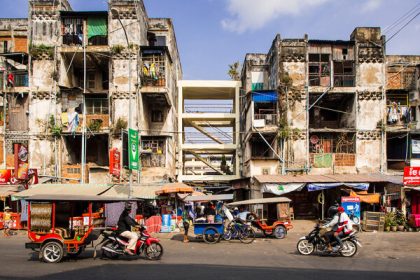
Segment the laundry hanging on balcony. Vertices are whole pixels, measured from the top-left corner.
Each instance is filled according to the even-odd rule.
[[[253,91],[252,94],[252,101],[257,102],[266,102],[273,103],[277,102],[278,98],[278,94],[277,91]]]
[[[107,30],[107,22],[106,18],[100,17],[90,17],[87,19],[88,39],[89,39],[95,36],[107,36],[108,31]]]

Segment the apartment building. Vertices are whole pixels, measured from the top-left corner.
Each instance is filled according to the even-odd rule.
[[[413,89],[414,79],[409,78],[410,89],[397,83],[390,89],[390,71],[403,75],[397,67],[406,67],[404,73],[413,73],[419,61],[417,57],[385,56],[385,37],[381,35],[380,28],[358,27],[351,34],[349,40],[319,40],[309,39],[308,35],[297,39],[283,39],[279,34],[275,38],[267,54],[247,54],[243,64],[242,74],[243,94],[241,99],[242,163],[242,175],[246,179],[239,185],[238,196],[254,198],[285,194],[295,191],[297,201],[309,206],[301,211],[309,214],[312,202],[317,199],[310,193],[303,195],[297,191],[312,183],[322,184],[325,188],[334,184],[377,184],[379,190],[391,182],[395,182],[394,178],[382,174],[396,167],[391,162],[392,154],[401,161],[402,151],[395,154],[398,149],[395,145],[396,141],[403,142],[395,133],[407,133],[411,128],[407,126],[401,127],[397,131],[392,127],[401,124],[400,120],[392,124],[388,123],[390,107],[396,102],[401,113],[411,96],[413,100],[417,95],[409,92]],[[406,63],[396,66],[402,58]],[[411,60],[409,69],[406,60]],[[391,98],[402,98],[395,101]]]
[[[40,174],[53,176],[64,182],[104,183],[109,182],[124,182],[128,178],[120,167],[122,148],[122,131],[126,130],[131,121],[131,128],[139,130],[142,155],[141,184],[152,184],[175,179],[175,143],[177,96],[176,81],[182,77],[182,73],[173,24],[169,18],[149,18],[142,1],[120,0],[110,0],[107,11],[73,11],[67,0],[29,0],[29,18],[20,20],[26,25],[28,42],[24,44],[29,51],[25,60],[29,77],[23,106],[20,112],[23,121],[18,122],[19,141],[26,146],[29,152],[29,167],[38,169]],[[11,90],[23,92],[16,84]],[[14,111],[9,109],[6,114],[9,118]],[[16,39],[18,29],[12,27]],[[18,26],[18,20],[14,21],[11,26]],[[117,164],[110,169],[110,161]],[[134,174],[134,182],[141,174]]]

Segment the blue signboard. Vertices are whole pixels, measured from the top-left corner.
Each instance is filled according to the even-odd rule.
[[[341,200],[341,205],[344,209],[347,214],[354,224],[360,224],[360,198],[358,197],[342,197]]]

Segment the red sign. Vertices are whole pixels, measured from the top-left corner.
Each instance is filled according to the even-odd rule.
[[[341,202],[360,202],[360,197],[341,197]]]
[[[406,185],[420,185],[420,167],[405,167],[404,170],[403,184]]]
[[[120,151],[116,148],[112,148],[109,153],[109,173],[113,175],[114,176],[118,177],[120,176],[121,166],[121,155]]]
[[[0,170],[0,184],[6,184],[10,183],[11,177],[11,170]]]

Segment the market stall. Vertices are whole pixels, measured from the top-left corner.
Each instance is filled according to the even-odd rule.
[[[193,188],[183,183],[178,182],[174,183],[170,183],[163,186],[154,193],[165,198],[159,202],[162,219],[162,225],[161,232],[170,232],[175,230],[178,220],[178,216],[180,219],[180,213],[178,213],[178,207],[180,199],[176,194],[190,194],[194,192]]]

